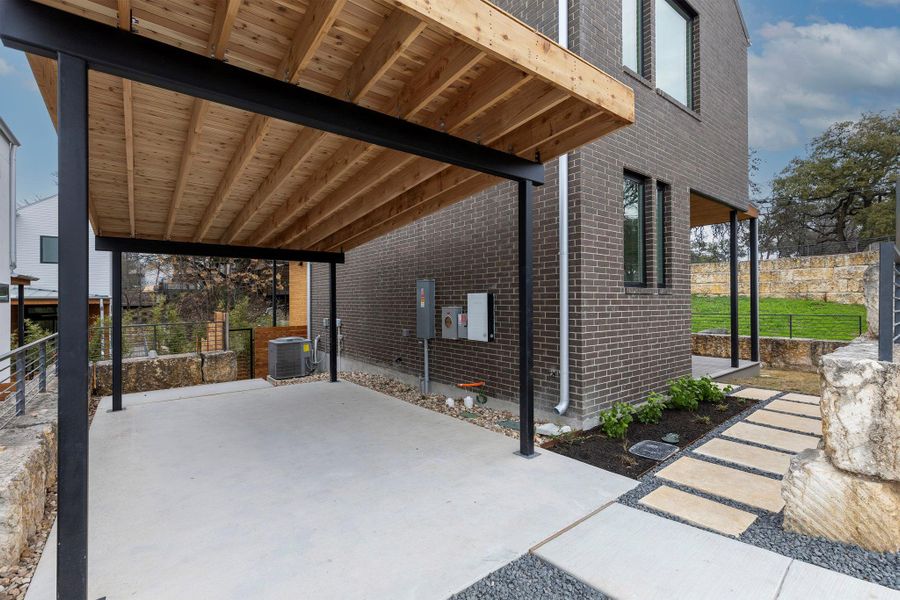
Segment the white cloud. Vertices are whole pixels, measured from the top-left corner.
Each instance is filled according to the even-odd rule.
[[[900,7],[900,0],[861,0],[864,5],[877,7],[882,6],[891,6]]]
[[[851,27],[843,24],[821,23],[798,26],[788,21],[765,26],[756,37],[758,50],[749,56],[750,141],[752,146],[764,150],[783,150],[804,143],[836,121],[857,118],[862,111],[894,110],[900,102],[900,27]],[[900,0],[868,0],[898,4]]]
[[[0,76],[3,76],[11,74],[14,72],[13,66],[7,61],[0,57]]]

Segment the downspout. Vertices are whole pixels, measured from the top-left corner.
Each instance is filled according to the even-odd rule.
[[[17,265],[16,219],[17,212],[16,191],[16,157],[15,159],[17,145],[14,143],[10,145],[9,166],[9,263],[10,271],[15,272]]]
[[[569,289],[568,222],[568,154],[562,154],[558,160],[559,246],[559,257],[560,337],[559,341],[560,347],[559,382],[560,402],[553,408],[558,415],[566,414],[569,404]],[[564,48],[568,48],[568,0],[558,0],[558,42]]]

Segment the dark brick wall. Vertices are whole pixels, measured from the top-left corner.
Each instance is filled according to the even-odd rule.
[[[694,0],[690,6],[697,14],[697,51],[704,61],[698,80],[704,103],[692,112],[654,90],[652,64],[645,60],[644,77],[626,72],[621,65],[621,0],[573,0],[570,4],[570,45],[574,51],[636,90],[636,124],[570,155],[570,294],[571,416],[587,418],[616,400],[635,401],[673,377],[690,371],[689,189],[695,189],[716,198],[742,205],[747,202],[747,120],[746,43],[736,10],[730,1]],[[496,293],[496,341],[488,343],[436,339],[432,344],[432,378],[448,383],[484,378],[489,396],[517,399],[517,333],[516,202],[514,186],[503,184],[348,253],[346,264],[338,267],[338,308],[347,356],[411,373],[421,373],[422,347],[415,338],[415,279],[429,277],[437,281],[437,306],[465,305],[466,292],[490,291]],[[535,387],[538,407],[548,409],[558,401],[558,262],[557,161],[547,166],[547,183],[535,193]],[[648,288],[626,288],[623,283],[622,250],[622,177],[625,169],[647,177],[646,201]],[[544,33],[556,38],[556,1],[507,0],[497,4]],[[654,264],[655,182],[667,183],[666,288],[657,288]],[[312,297],[313,333],[325,333],[321,320],[327,315],[327,268],[314,268]],[[653,0],[648,0],[644,14],[651,16],[645,41],[651,60]],[[403,337],[402,329],[410,329],[413,337]]]

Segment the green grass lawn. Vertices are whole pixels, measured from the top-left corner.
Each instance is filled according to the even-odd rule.
[[[760,335],[775,337],[799,337],[832,340],[851,340],[866,330],[866,311],[864,305],[852,305],[810,300],[775,298],[760,298]],[[730,299],[726,297],[696,296],[692,297],[692,332],[714,329],[729,329]],[[739,328],[742,335],[749,335],[749,297],[741,296],[739,300]]]

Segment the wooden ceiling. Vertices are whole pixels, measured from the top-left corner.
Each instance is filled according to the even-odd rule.
[[[690,198],[690,224],[691,228],[709,225],[727,223],[730,219],[731,210],[737,210],[738,219],[743,220],[758,217],[758,208],[751,204],[747,210],[736,209],[726,204],[708,197],[695,191],[691,191]]]
[[[635,120],[632,90],[484,0],[102,0],[40,0],[47,5],[341,99],[533,160],[536,155],[544,162],[594,140]],[[90,72],[90,217],[97,235],[332,251],[348,250],[496,184],[498,178],[96,72]],[[50,59],[29,55],[29,62],[52,119],[56,118],[56,64]]]

